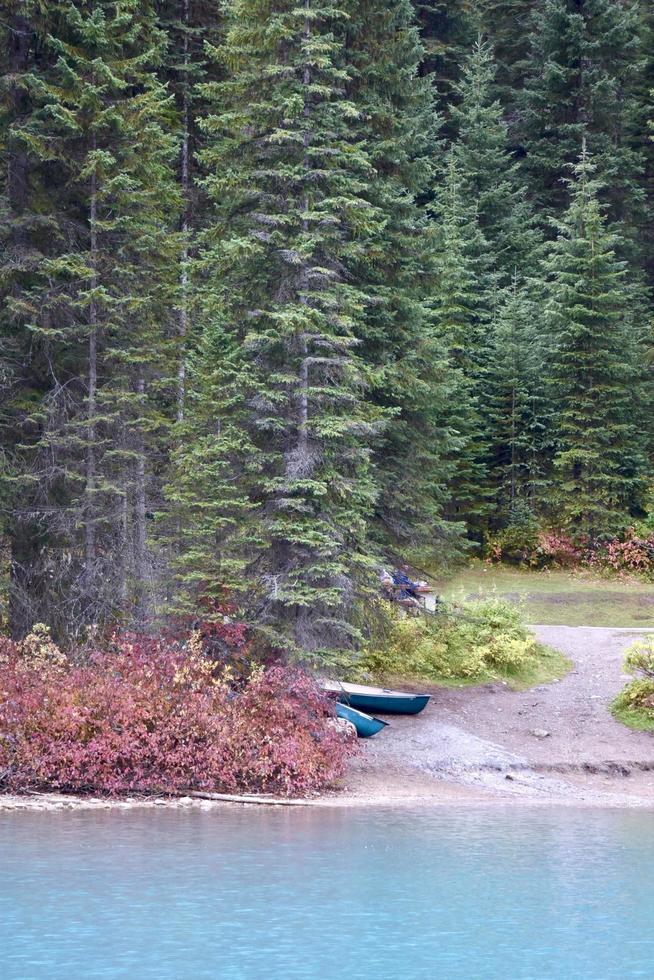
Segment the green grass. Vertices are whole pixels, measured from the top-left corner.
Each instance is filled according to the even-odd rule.
[[[630,708],[613,703],[611,710],[613,715],[619,722],[632,729],[643,731],[654,731],[654,718],[651,711],[634,707]]]
[[[600,578],[595,576],[564,571],[532,571],[487,565],[477,561],[438,585],[445,598],[456,601],[496,594],[517,604],[525,620],[531,624],[582,626],[654,627],[654,585],[649,583]]]

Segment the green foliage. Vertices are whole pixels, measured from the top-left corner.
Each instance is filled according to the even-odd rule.
[[[648,678],[654,678],[654,640],[651,636],[647,636],[635,643],[629,648],[625,657],[624,666],[627,671],[632,674],[637,675],[641,674]]]
[[[430,82],[419,75],[420,60],[424,56],[409,0],[367,0],[356,4],[348,24],[347,51],[352,72],[348,92],[359,112],[349,129],[366,141],[370,169],[366,175],[365,198],[381,219],[350,267],[353,280],[365,286],[367,298],[358,327],[362,342],[361,355],[368,368],[369,397],[389,419],[380,439],[375,442],[373,461],[379,493],[375,504],[373,534],[383,548],[391,542],[397,549],[437,547],[443,556],[458,552],[461,527],[443,520],[452,468],[451,457],[462,441],[447,416],[458,397],[457,380],[449,370],[447,345],[441,332],[433,331],[428,309],[429,295],[425,275],[432,262],[428,217],[419,202],[429,189],[433,166],[433,148],[438,121]]]
[[[632,645],[627,651],[624,662],[624,669],[636,678],[621,691],[612,704],[612,710],[617,719],[630,727],[642,730],[654,730],[654,639],[650,636],[646,636]]]
[[[363,650],[359,668],[361,675],[379,680],[401,677],[437,682],[458,680],[477,681],[508,677],[518,678],[523,672],[533,667],[538,655],[538,648],[535,639],[521,622],[519,610],[503,600],[490,598],[477,602],[469,602],[457,607],[448,607],[444,613],[431,617],[404,617],[388,604],[381,610]]]
[[[640,3],[634,0],[617,3],[612,0],[591,0],[582,4],[574,0],[546,0],[535,5],[529,28],[530,45],[526,84],[519,97],[521,138],[526,151],[526,166],[531,192],[548,215],[565,207],[567,192],[564,180],[570,166],[576,163],[585,138],[593,155],[603,186],[602,199],[610,204],[610,219],[624,222],[631,231],[639,226],[643,203],[643,190],[639,183],[642,165],[642,153],[635,137],[638,103],[636,95],[643,67],[643,23]]]
[[[216,564],[212,549],[225,546],[220,530],[227,525],[230,568],[240,568],[240,597],[247,617],[269,633],[272,642],[310,654],[353,643],[347,612],[367,562],[364,552],[366,521],[376,495],[370,467],[371,442],[385,414],[365,402],[362,395],[370,381],[368,367],[358,351],[360,326],[369,299],[366,285],[350,274],[387,219],[381,207],[365,195],[372,172],[371,151],[357,124],[360,113],[346,91],[351,77],[344,56],[346,9],[335,0],[313,7],[290,1],[279,3],[269,31],[269,12],[252,0],[235,0],[226,7],[226,35],[222,48],[209,50],[210,59],[230,68],[226,80],[203,83],[200,90],[208,110],[200,123],[206,143],[200,156],[204,187],[214,212],[202,235],[196,271],[198,305],[208,339],[200,351],[200,390],[192,396],[199,413],[188,420],[195,439],[180,449],[177,468],[200,476],[185,492],[195,495],[186,529],[192,543],[181,556],[191,577]],[[211,338],[225,334],[221,352]],[[211,588],[234,583],[222,576]],[[235,505],[244,519],[232,520]]]
[[[485,546],[486,556],[492,559],[505,561],[509,563],[522,563],[535,564],[534,557],[539,547],[541,536],[541,525],[529,507],[523,504],[518,503],[509,512],[506,526],[497,531],[488,533],[485,539]]]
[[[538,300],[532,282],[520,279],[516,273],[510,286],[501,291],[496,314],[493,321],[491,349],[485,373],[487,393],[488,428],[490,432],[487,466],[494,492],[495,507],[491,523],[495,527],[504,523],[508,527],[537,522],[534,515],[539,498],[543,497],[549,482],[552,403],[547,386],[548,351],[540,329]]]
[[[168,328],[174,304],[179,252],[174,230],[178,203],[171,162],[175,152],[169,96],[155,74],[166,40],[156,25],[154,5],[137,2],[84,4],[63,1],[47,5],[47,30],[25,83],[25,102],[11,123],[12,146],[8,146],[10,184],[17,153],[33,178],[22,192],[24,202],[9,201],[14,223],[24,224],[37,248],[30,251],[30,275],[12,276],[5,301],[5,313],[22,354],[23,384],[34,393],[28,413],[23,399],[9,401],[9,421],[18,423],[18,438],[13,444],[13,514],[15,627],[19,629],[38,618],[48,619],[57,630],[79,631],[85,623],[102,621],[128,611],[137,618],[146,616],[155,572],[147,541],[146,516],[158,489],[155,473],[165,457],[171,343]],[[20,215],[28,204],[38,215],[38,226]],[[13,275],[11,254],[5,261],[5,277]]]
[[[50,625],[57,640],[109,619],[144,626],[173,611],[194,617],[230,597],[261,640],[309,660],[348,660],[361,644],[359,610],[375,592],[375,565],[399,554],[420,554],[434,568],[482,545],[519,561],[571,555],[581,542],[603,567],[642,572],[649,560],[649,500],[653,451],[651,362],[652,204],[654,184],[652,13],[643,0],[260,0],[24,0],[6,0],[0,20],[0,579],[9,607],[1,613],[18,636],[39,620]]]
[[[615,718],[629,727],[639,730],[654,731],[654,680],[640,679],[628,684],[613,701],[611,708]]]
[[[617,258],[618,238],[607,230],[591,162],[584,154],[571,183],[571,204],[563,219],[557,223],[558,234],[544,267],[548,277],[546,316],[553,343],[550,365],[550,382],[558,410],[555,437],[554,467],[556,476],[551,492],[551,507],[558,523],[592,538],[618,532],[629,523],[628,514],[639,509],[647,465],[645,457],[647,434],[639,423],[649,401],[649,380],[645,372],[643,352],[638,340],[642,334],[625,263]]]
[[[495,94],[496,66],[492,47],[487,42],[477,41],[465,61],[461,80],[455,87],[457,102],[450,108],[458,132],[450,151],[456,163],[461,179],[463,197],[476,213],[481,231],[487,244],[488,289],[509,284],[516,268],[525,273],[534,264],[539,240],[519,164],[511,152],[508,128],[501,105]]]

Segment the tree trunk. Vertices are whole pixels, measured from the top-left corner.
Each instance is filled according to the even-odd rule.
[[[147,614],[147,603],[148,581],[146,517],[147,512],[146,501],[146,482],[145,449],[142,430],[139,430],[135,479],[135,523],[134,546],[136,589],[137,601],[137,615],[142,626]],[[140,367],[137,383],[140,411],[144,412],[145,380],[142,367]]]
[[[177,420],[180,424],[184,420],[186,391],[186,338],[188,327],[188,243],[190,200],[189,196],[190,186],[190,96],[188,74],[190,56],[188,32],[189,20],[189,0],[184,0],[182,16],[184,29],[183,38],[183,63],[182,126],[181,173],[182,205],[183,209],[181,227],[183,238],[182,243],[180,285],[180,301],[178,315],[178,330],[180,338],[180,344],[177,383]]]
[[[92,589],[96,556],[95,496],[96,484],[96,453],[95,449],[97,404],[97,358],[98,324],[96,299],[92,297],[89,312],[88,388],[87,415],[85,539],[85,575],[87,591]],[[90,201],[90,261],[92,272],[90,289],[95,290],[97,285],[98,240],[97,235],[97,178],[94,172],[91,178]],[[91,145],[94,152],[98,144],[94,134]]]

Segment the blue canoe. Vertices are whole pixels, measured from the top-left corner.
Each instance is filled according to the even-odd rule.
[[[358,736],[362,738],[367,738],[376,734],[384,728],[388,723],[379,719],[370,716],[364,713],[354,709],[345,704],[337,702],[335,707],[337,716],[350,722],[355,726]]]
[[[337,696],[338,700],[354,708],[368,712],[378,712],[384,714],[417,714],[424,709],[432,696],[428,694],[416,694],[328,680],[322,680],[321,685],[324,691]]]

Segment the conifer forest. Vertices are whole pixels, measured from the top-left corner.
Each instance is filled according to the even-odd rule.
[[[16,638],[44,622],[60,640],[108,623],[156,632],[170,617],[204,617],[227,602],[272,645],[319,658],[356,646],[381,566],[406,556],[433,568],[482,551],[494,535],[547,527],[590,542],[620,536],[652,512],[654,219],[654,7],[641,0],[0,0],[0,588],[4,624]]]

